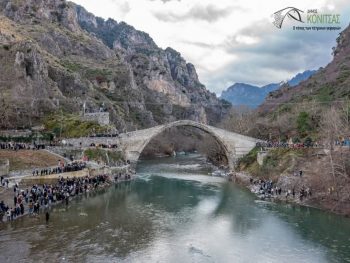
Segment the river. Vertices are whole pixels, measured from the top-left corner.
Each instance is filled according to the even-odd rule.
[[[5,225],[0,225],[0,262],[193,262],[350,262],[350,219],[313,209],[294,205],[261,201],[248,191],[220,178],[207,175],[211,168],[200,155],[174,157],[140,161],[137,170],[138,178],[131,182],[122,183],[92,194],[87,198],[81,197],[71,202],[67,208],[63,205],[54,207],[51,212],[50,222],[46,224],[43,214],[40,218],[22,218]]]

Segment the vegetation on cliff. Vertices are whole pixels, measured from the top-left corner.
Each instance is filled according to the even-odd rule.
[[[104,164],[112,166],[120,164],[124,161],[124,157],[122,153],[123,152],[115,151],[111,151],[106,149],[94,148],[89,148],[91,149],[87,149],[84,151],[84,155],[87,156],[90,161],[95,161],[101,164]]]
[[[312,188],[315,194],[312,201],[324,208],[350,215],[350,197],[349,193],[350,185],[350,153],[349,149],[350,131],[350,26],[338,35],[337,46],[333,50],[334,58],[326,67],[322,68],[309,79],[292,88],[287,85],[278,90],[271,92],[263,104],[256,110],[234,109],[221,124],[225,128],[269,141],[295,143],[303,143],[309,146],[316,145],[316,148],[270,149],[261,166],[257,163],[256,159],[258,148],[254,150],[238,162],[237,170],[245,171],[259,178],[270,179],[281,184],[287,189],[294,189],[298,190],[304,185]],[[294,171],[303,171],[303,177],[294,177]]]
[[[60,113],[62,109],[66,112],[76,114],[81,113],[84,102],[88,111],[96,111],[103,105],[110,113],[111,122],[120,131],[131,130],[148,127],[182,118],[215,124],[227,111],[226,105],[200,83],[194,65],[186,62],[180,53],[170,48],[164,50],[158,47],[147,33],[142,32],[123,22],[118,22],[111,19],[105,20],[87,12],[84,8],[73,3],[59,0],[37,1],[0,0],[0,64],[0,128],[28,128],[42,123],[48,115]]]
[[[94,134],[104,133],[108,131],[111,127],[107,126],[102,126],[92,121],[85,121],[81,120],[80,116],[75,115],[71,114],[51,115],[47,117],[44,121],[44,126],[46,131],[53,133],[57,137],[71,138],[76,137],[85,137]]]

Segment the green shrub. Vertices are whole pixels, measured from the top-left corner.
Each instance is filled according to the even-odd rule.
[[[82,69],[83,67],[82,65],[77,63],[66,60],[64,60],[59,63],[69,71],[72,72],[76,72]]]
[[[101,162],[111,165],[115,165],[118,163],[116,162],[124,161],[124,157],[122,153],[118,151],[112,151],[104,149],[95,148],[91,148],[84,151],[84,155],[86,155],[89,159],[94,161]]]
[[[44,125],[47,132],[50,132],[54,134],[58,137],[60,136],[65,138],[80,137],[84,137],[89,135],[92,133],[102,133],[108,130],[108,127],[99,125],[98,123],[90,121],[84,121],[79,118],[81,117],[71,114],[57,114],[49,116],[44,122]]]
[[[332,98],[333,90],[332,88],[326,85],[324,86],[323,86],[317,91],[316,95],[316,99],[322,103],[323,105],[327,105],[331,102]]]
[[[249,166],[253,164],[253,163],[257,161],[257,155],[260,149],[259,147],[254,147],[248,154],[239,159],[237,164],[240,169],[244,169]]]
[[[299,133],[303,135],[310,131],[312,126],[311,125],[311,119],[308,113],[303,111],[304,112],[300,112],[297,118],[297,128]]]

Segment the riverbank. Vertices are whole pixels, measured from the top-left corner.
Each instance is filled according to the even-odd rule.
[[[274,148],[264,152],[263,156],[260,155],[261,148],[256,147],[237,162],[236,172],[248,175],[254,180],[272,181],[274,186],[281,187],[285,192],[289,190],[291,192],[295,191],[297,197],[292,202],[303,205],[316,207],[323,210],[346,216],[350,216],[350,177],[348,176],[350,167],[348,163],[350,152],[347,147],[335,147],[332,151],[328,149],[306,148],[295,149],[287,148]],[[299,195],[302,190],[310,189],[312,195],[300,200]]]
[[[49,211],[53,206],[63,204],[68,205],[71,200],[79,196],[90,194],[102,189],[105,189],[114,184],[126,181],[133,180],[133,175],[125,173],[109,174],[96,174],[96,170],[92,175],[89,173],[87,174],[80,170],[79,173],[64,173],[56,175],[44,176],[50,178],[24,178],[19,184],[16,184],[12,187],[1,187],[0,195],[2,216],[1,221],[6,222],[12,221],[25,216],[36,217],[43,212]],[[38,184],[38,179],[42,183]]]
[[[274,189],[271,194],[261,192],[261,188],[262,184],[259,183],[259,181],[264,182],[248,173],[244,172],[236,172],[233,178],[234,182],[246,188],[260,199],[269,200],[277,202],[291,203],[303,206],[310,207],[333,213],[347,217],[350,217],[350,203],[342,202],[332,199],[332,195],[335,193],[313,192],[309,195],[304,194],[301,198],[299,189],[295,190],[295,185],[305,185],[305,178],[289,177],[285,176],[281,178],[277,182],[273,183],[273,187],[277,187],[277,189],[281,188],[281,192],[277,194]],[[293,187],[294,189],[294,196],[293,193]]]

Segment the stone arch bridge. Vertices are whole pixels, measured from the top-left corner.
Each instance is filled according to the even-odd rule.
[[[197,128],[211,135],[221,145],[224,150],[228,160],[228,164],[231,171],[234,167],[235,161],[246,154],[255,147],[256,143],[261,140],[235,133],[208,125],[189,120],[180,120],[177,121],[161,125],[146,129],[129,132],[121,134],[117,137],[87,137],[83,138],[67,139],[65,143],[78,147],[89,147],[92,143],[97,144],[117,144],[119,150],[122,150],[126,157],[132,164],[136,164],[143,150],[146,146],[154,137],[168,129],[173,127],[188,126]]]

